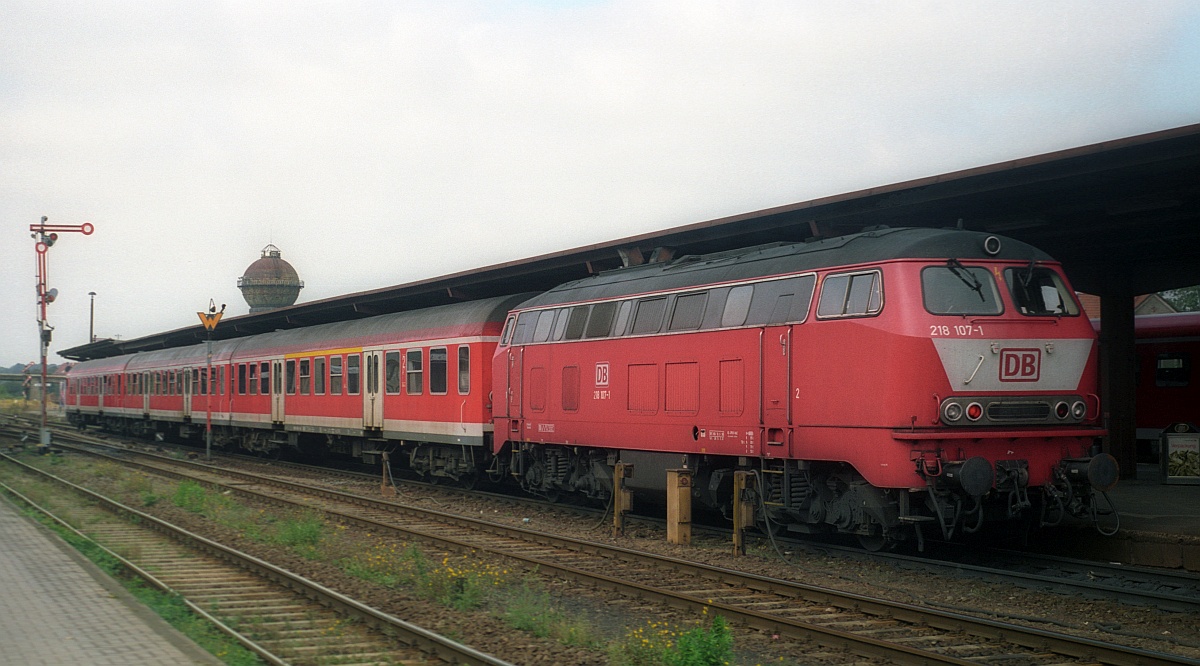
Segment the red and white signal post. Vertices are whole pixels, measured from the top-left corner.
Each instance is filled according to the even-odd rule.
[[[60,233],[77,232],[90,236],[94,231],[94,225],[87,223],[80,225],[49,225],[47,216],[42,216],[39,223],[30,225],[31,237],[36,241],[35,248],[37,255],[37,283],[38,317],[41,363],[41,425],[39,449],[44,453],[49,449],[51,439],[47,424],[47,357],[53,329],[47,322],[47,305],[57,298],[57,289],[47,288],[48,270],[47,253],[57,240]]]

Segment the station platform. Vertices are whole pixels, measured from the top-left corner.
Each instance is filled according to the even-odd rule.
[[[1054,549],[1058,552],[1136,565],[1179,568],[1200,572],[1200,485],[1175,485],[1162,483],[1160,466],[1154,464],[1138,464],[1137,479],[1122,479],[1109,494],[1120,515],[1120,529],[1115,536],[1104,537],[1089,526],[1077,526],[1073,539],[1065,540]]]
[[[21,514],[9,501],[0,498],[0,662],[7,664],[60,666],[67,663],[88,666],[160,665],[164,664],[217,666],[222,663],[173,628],[61,539]]]

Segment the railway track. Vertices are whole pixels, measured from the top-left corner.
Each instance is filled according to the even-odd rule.
[[[75,524],[87,524],[87,535],[8,485],[0,483],[0,489],[82,537],[97,544],[134,573],[162,591],[178,594],[193,611],[203,616],[271,664],[401,664],[435,662],[503,666],[507,663],[356,601],[275,566],[168,523],[0,453],[1,459],[26,473],[68,489],[87,503],[70,507]]]
[[[185,461],[157,458],[148,462],[121,460],[158,474],[193,480],[277,505],[318,509],[331,520],[406,539],[417,538],[451,551],[487,553],[517,561],[526,567],[586,585],[614,590],[626,596],[699,612],[707,608],[745,626],[878,660],[907,664],[1065,664],[1200,664],[1197,660],[1053,632],[760,576],[530,530],[504,526],[433,510],[398,504],[283,479]]]

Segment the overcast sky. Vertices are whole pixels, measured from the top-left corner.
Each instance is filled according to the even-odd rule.
[[[87,343],[91,291],[95,291],[96,336],[128,339],[191,325],[212,298],[232,315],[248,312],[235,281],[269,242],[278,246],[306,283],[301,302],[372,289],[808,199],[1200,122],[1200,1],[973,2],[710,1],[348,2],[68,2],[1,0],[0,25],[0,365],[37,360],[35,252],[27,227],[46,215],[52,224],[95,224],[94,235],[67,234],[49,251],[53,352]]]

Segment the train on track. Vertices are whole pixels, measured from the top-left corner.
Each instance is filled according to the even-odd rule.
[[[1096,334],[1057,263],[1038,249],[1011,239],[958,229],[878,228],[847,236],[680,257],[607,271],[539,293],[480,300],[214,342],[210,377],[204,344],[82,362],[70,369],[65,401],[71,421],[134,435],[203,439],[207,418],[218,446],[270,453],[288,449],[343,454],[369,463],[386,450],[423,476],[470,485],[484,479],[517,484],[532,495],[610,500],[616,462],[633,466],[625,487],[649,498],[665,492],[666,469],[692,469],[694,501],[731,512],[734,472],[749,471],[757,478],[757,519],[763,529],[853,534],[872,549],[933,536],[950,539],[1000,523],[1056,524],[1065,514],[1097,520],[1114,512],[1104,498],[1119,476],[1115,459],[1101,451]]]

